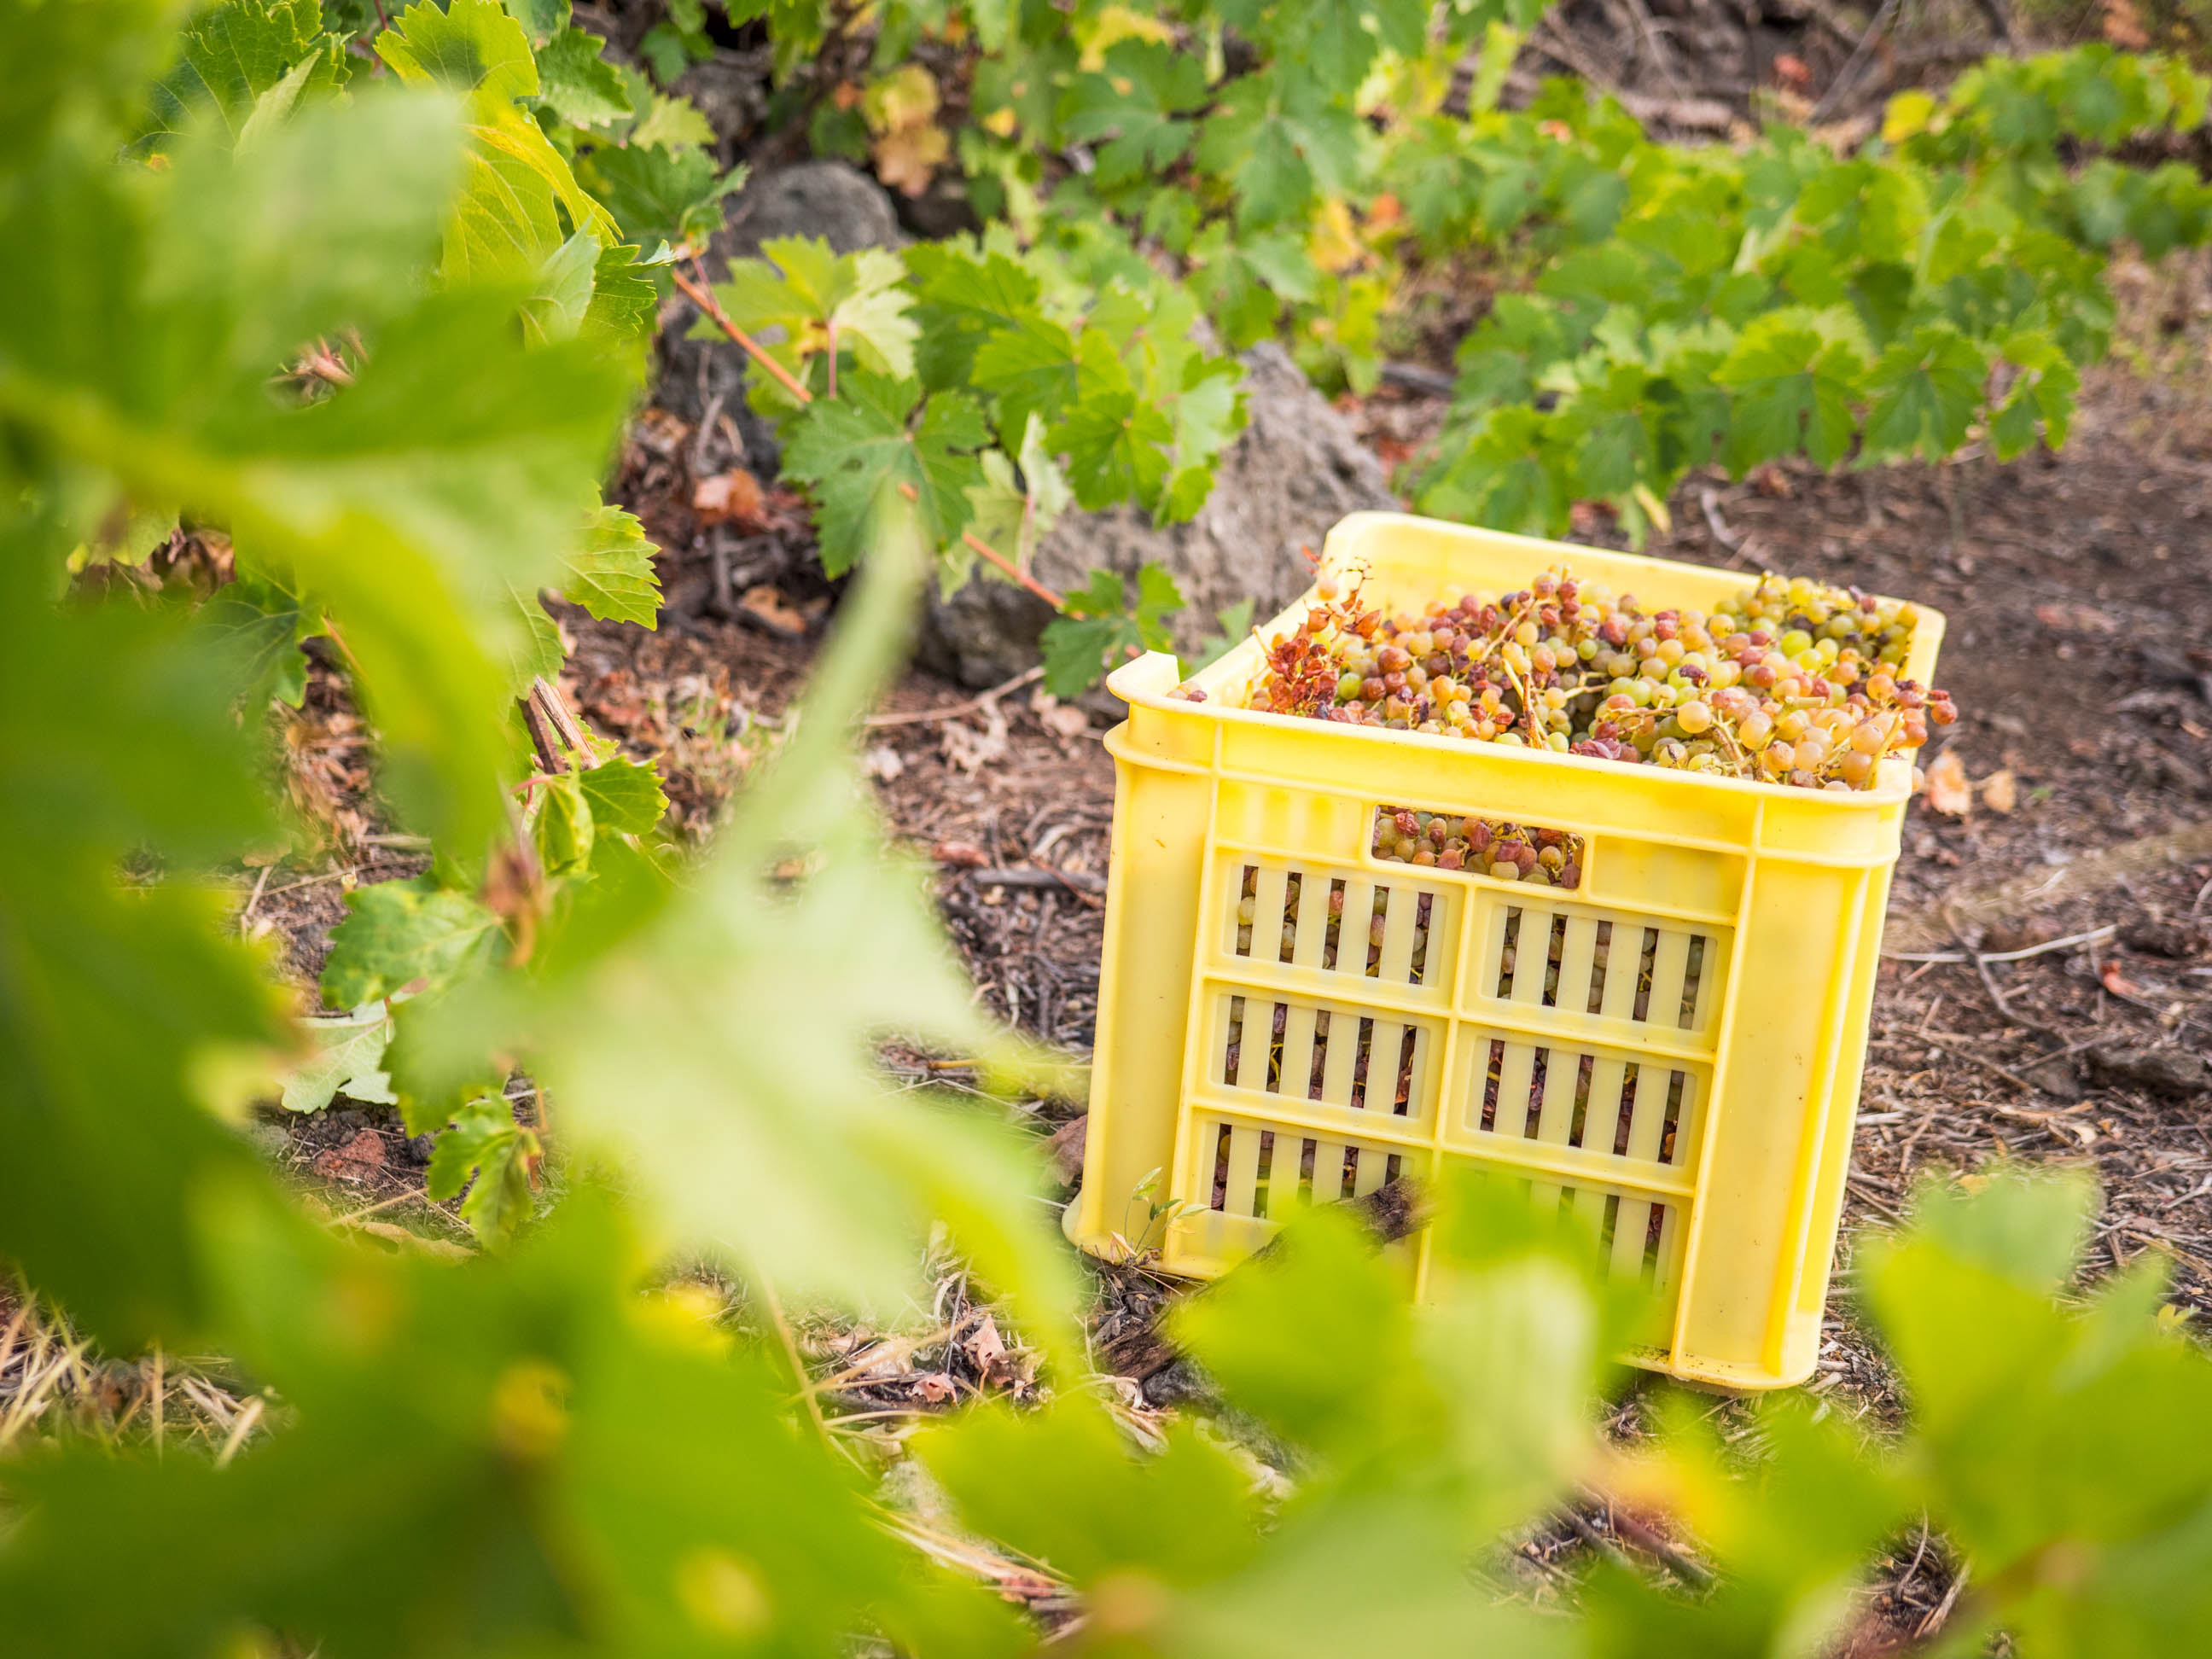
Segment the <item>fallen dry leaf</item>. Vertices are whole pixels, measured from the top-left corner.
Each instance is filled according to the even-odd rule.
[[[862,767],[866,775],[876,781],[888,783],[895,781],[906,770],[906,763],[898,751],[886,744],[869,748],[863,756]]]
[[[1974,793],[1956,750],[1947,750],[1925,769],[1924,791],[1927,802],[1932,811],[1951,816],[1965,816],[1971,811]]]
[[[938,842],[933,848],[932,855],[935,862],[942,866],[957,868],[981,868],[988,866],[992,861],[990,855],[982,848],[970,842],[953,840]]]
[[[1071,739],[1087,733],[1090,723],[1088,714],[1083,710],[1063,702],[1048,693],[1039,691],[1031,701],[1031,708],[1047,731],[1064,739]]]
[[[1007,1362],[1008,1351],[991,1315],[984,1314],[974,1330],[961,1346],[987,1382],[992,1379],[995,1370],[1004,1367]]]
[[[1979,786],[1984,803],[1991,810],[2001,814],[2010,814],[2017,806],[2017,786],[2014,773],[2008,768],[1994,773],[1981,781]]]
[[[758,480],[746,468],[736,467],[724,473],[698,480],[693,490],[692,509],[703,523],[713,524],[738,520],[754,525],[760,524],[767,499]]]
[[[871,148],[878,174],[883,183],[912,197],[926,194],[935,170],[950,157],[949,136],[933,125],[902,127],[876,140]]]
[[[2128,0],[2104,0],[2102,32],[2106,40],[2124,51],[2142,51],[2151,44],[2151,39],[2135,6]]]
[[[804,638],[807,630],[807,617],[775,586],[763,584],[749,588],[739,597],[738,606],[747,617],[769,630],[791,639]]]
[[[994,703],[983,710],[988,724],[981,731],[957,720],[945,721],[941,729],[942,746],[945,760],[972,775],[986,765],[1002,759],[1009,750],[1006,719]]]
[[[957,1396],[957,1385],[950,1376],[941,1372],[918,1373],[910,1382],[913,1395],[925,1403],[932,1405],[942,1405],[949,1402]]]
[[[1066,1122],[1051,1136],[1048,1144],[1048,1156],[1052,1167],[1060,1174],[1063,1184],[1071,1187],[1079,1184],[1083,1172],[1087,1139],[1087,1115],[1080,1115]]]

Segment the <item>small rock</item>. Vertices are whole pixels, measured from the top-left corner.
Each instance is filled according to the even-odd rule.
[[[1193,1360],[1180,1357],[1144,1379],[1139,1389],[1146,1405],[1158,1408],[1193,1402],[1210,1401],[1217,1394],[1211,1380]]]
[[[325,1179],[364,1182],[387,1162],[383,1139],[374,1130],[364,1129],[345,1142],[318,1155],[310,1165],[314,1174]]]
[[[2085,1098],[2087,1093],[2073,1060],[2069,1058],[2051,1060],[2039,1066],[2032,1062],[2021,1068],[2021,1074],[2035,1085],[2041,1093],[2065,1105],[2075,1104]]]
[[[842,161],[817,159],[760,174],[727,204],[723,228],[711,240],[708,270],[719,277],[726,260],[759,257],[763,243],[787,236],[821,237],[840,255],[870,247],[899,247],[906,242],[889,193],[861,171]]]
[[[2058,936],[2056,929],[2046,921],[2034,919],[2015,923],[2000,923],[1990,927],[1978,942],[1978,949],[1986,953],[2002,954],[2031,949]]]
[[[406,1142],[406,1152],[410,1163],[419,1166],[427,1165],[430,1161],[434,1151],[437,1137],[434,1133],[410,1136]]]
[[[2177,921],[2151,917],[2124,925],[2118,934],[2119,942],[2130,950],[2171,959],[2185,959],[2198,954],[2203,945],[2203,936],[2191,926]]]
[[[283,1158],[289,1148],[290,1138],[286,1124],[256,1118],[242,1126],[245,1138],[263,1157],[273,1161]]]
[[[2130,1048],[2116,1045],[2099,1045],[2086,1051],[2091,1073],[2097,1080],[2109,1085],[2138,1088],[2173,1100],[2193,1098],[2212,1091],[2212,1068],[2199,1055],[2178,1048]]]

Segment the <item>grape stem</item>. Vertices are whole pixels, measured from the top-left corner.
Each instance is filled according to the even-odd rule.
[[[730,338],[785,386],[801,404],[812,402],[812,394],[762,346],[729,319],[708,289],[688,277],[673,264],[668,268],[672,281]]]
[[[1038,581],[1001,555],[970,532],[963,531],[961,538],[969,549],[992,564],[1020,586],[1050,605],[1057,611],[1065,611],[1065,597]]]

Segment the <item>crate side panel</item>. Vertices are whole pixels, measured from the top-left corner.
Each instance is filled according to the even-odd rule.
[[[1192,978],[1212,788],[1210,778],[1158,770],[1125,758],[1120,761],[1083,1188],[1073,1234],[1090,1249],[1105,1250],[1144,1206],[1133,1195],[1147,1175],[1172,1162],[1187,1032],[1192,1019]]]
[[[1850,988],[1844,1004],[1845,1027],[1842,1035],[1828,1132],[1819,1167],[1819,1185],[1793,1316],[1800,1319],[1809,1316],[1815,1333],[1826,1299],[1841,1215],[1870,1020],[1870,1006],[1880,957],[1880,943],[1890,876],[1886,870],[1869,881]]]
[[[1203,705],[1174,704],[1167,708],[1138,702],[1130,705],[1128,719],[1109,735],[1119,740],[1114,746],[1127,751],[1134,758],[1149,758],[1186,766],[1209,767],[1213,760],[1215,732],[1219,722]]]
[[[1660,904],[1675,908],[1722,915],[1734,914],[1739,902],[1746,862],[1741,856],[1636,837],[1613,836],[1598,838],[1588,860],[1585,885],[1589,896],[1596,902],[1631,905]]]
[[[1832,1038],[1825,1025],[1832,1010],[1831,978],[1851,967],[1838,958],[1850,934],[1857,872],[1763,860],[1754,869],[1741,945],[1745,972],[1724,1033],[1718,1090],[1704,1110],[1707,1121],[1682,1325],[1681,1353],[1725,1366],[1766,1367],[1774,1285],[1796,1240],[1790,1236],[1799,1161],[1821,1103],[1813,1093],[1821,1085]]]

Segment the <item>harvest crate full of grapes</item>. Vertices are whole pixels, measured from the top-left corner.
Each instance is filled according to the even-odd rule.
[[[1944,619],[1905,600],[1370,513],[1336,526],[1308,595],[1188,682],[1164,653],[1131,662],[1109,681],[1130,716],[1107,740],[1118,768],[1115,830],[1085,1186],[1066,1226],[1086,1249],[1111,1255],[1146,1238],[1171,1271],[1210,1278],[1256,1249],[1299,1210],[1468,1164],[1584,1226],[1614,1278],[1642,1287],[1652,1310],[1635,1359],[1682,1377],[1736,1387],[1780,1387],[1811,1371],[1838,1222],[1885,902],[1918,749],[1954,710],[1929,684]],[[1393,1247],[1418,1290],[1429,1273],[1427,1237]]]

